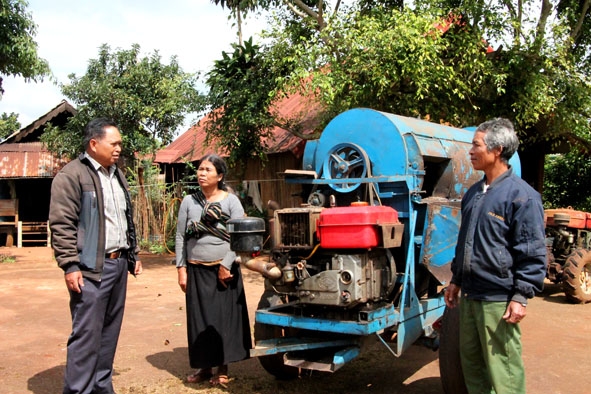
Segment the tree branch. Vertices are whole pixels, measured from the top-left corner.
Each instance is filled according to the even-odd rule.
[[[576,23],[575,26],[571,32],[571,37],[572,39],[575,44],[580,37],[582,33],[582,28],[585,17],[591,6],[591,0],[584,0],[581,9],[581,13],[580,13]]]
[[[519,46],[519,38],[521,33],[521,29],[522,5],[521,0],[517,0],[517,10],[513,5],[511,0],[504,0],[501,2],[505,5],[510,16],[510,19],[519,22],[513,24],[513,40],[515,46]]]
[[[544,42],[545,35],[547,23],[547,21],[552,11],[552,6],[549,0],[542,0],[542,4],[540,13],[540,17],[536,29],[534,48],[539,49],[541,48]]]
[[[310,15],[308,15],[305,13],[296,8],[292,3],[287,0],[283,0],[284,3],[291,11],[302,19]]]
[[[294,13],[302,18],[308,16],[316,20],[318,24],[318,30],[322,30],[326,26],[326,22],[324,20],[322,16],[322,12],[318,13],[308,6],[301,0],[283,0],[284,4]],[[320,10],[322,10],[323,0],[318,0]]]

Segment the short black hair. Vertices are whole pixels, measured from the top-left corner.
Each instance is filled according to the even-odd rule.
[[[87,149],[89,145],[91,139],[95,139],[99,140],[103,138],[107,127],[118,127],[115,121],[108,118],[103,117],[99,118],[96,118],[90,121],[85,127],[84,132],[84,136],[83,140],[84,148]]]

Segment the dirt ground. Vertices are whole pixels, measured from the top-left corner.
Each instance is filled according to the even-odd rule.
[[[176,271],[172,265],[172,256],[143,255],[144,274],[129,281],[127,306],[115,364],[114,384],[118,393],[295,393],[370,393],[441,394],[442,390],[439,375],[437,353],[416,345],[397,359],[384,346],[377,343],[368,347],[360,356],[333,374],[317,372],[294,381],[278,381],[264,371],[255,358],[230,365],[231,382],[228,389],[212,388],[207,384],[191,385],[182,381],[190,371],[187,357],[184,297],[176,283]],[[61,392],[67,340],[71,326],[68,308],[68,297],[62,274],[53,261],[50,248],[0,248],[0,257],[11,256],[15,262],[0,261],[0,394],[22,393],[52,394]],[[529,394],[591,394],[591,387],[586,376],[591,362],[591,354],[586,341],[591,334],[591,305],[568,305],[559,286],[547,284],[545,291],[529,303],[527,318],[522,323],[524,352]],[[257,302],[263,289],[263,281],[259,274],[244,272],[252,327]]]

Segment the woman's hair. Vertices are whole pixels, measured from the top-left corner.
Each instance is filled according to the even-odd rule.
[[[502,148],[500,157],[503,162],[508,163],[509,160],[517,150],[519,142],[512,123],[508,119],[502,118],[495,118],[479,125],[476,131],[485,133],[483,140],[486,145],[488,152],[498,147]]]
[[[226,187],[225,182],[227,171],[227,166],[224,160],[219,156],[215,154],[208,154],[204,156],[199,160],[199,165],[204,161],[208,161],[212,163],[215,168],[218,175],[222,175],[222,179],[218,183],[218,188],[222,190],[227,191],[227,185]]]
[[[112,119],[104,118],[95,118],[88,123],[85,127],[84,131],[83,144],[84,148],[87,149],[90,143],[90,139],[100,140],[104,137],[105,133],[105,129],[109,127],[114,127],[118,128],[117,124]]]

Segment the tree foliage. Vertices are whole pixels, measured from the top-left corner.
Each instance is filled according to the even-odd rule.
[[[549,156],[545,164],[545,178],[543,196],[545,208],[561,208],[572,207],[575,209],[591,212],[591,197],[588,186],[591,182],[591,162],[588,157],[575,152],[572,152],[564,155],[553,155]]]
[[[366,107],[402,115],[427,118],[457,125],[473,124],[478,115],[477,96],[484,80],[493,80],[485,45],[471,34],[467,26],[455,26],[455,18],[449,21],[429,15],[420,15],[409,10],[399,11],[374,11],[364,15],[352,14],[328,26],[314,39],[299,46],[300,58],[307,60],[298,70],[300,79],[310,80],[310,84],[302,85],[307,96],[315,95],[320,98],[332,115],[354,107]],[[442,33],[441,25],[449,29]]]
[[[0,141],[1,141],[20,129],[22,125],[18,121],[18,114],[14,113],[8,114],[4,113],[0,115]]]
[[[22,76],[27,80],[32,80],[36,81],[50,75],[50,70],[47,61],[39,57],[37,51],[37,43],[33,40],[36,33],[36,26],[32,19],[31,14],[26,10],[28,3],[22,0],[0,0],[0,99],[4,91],[2,88],[2,75]]]
[[[495,0],[488,2],[477,0],[418,0],[410,2],[379,0],[358,0],[350,7],[343,7],[340,1],[306,0],[264,1],[254,1],[255,9],[273,9],[275,16],[261,53],[279,63],[289,63],[289,67],[276,66],[276,70],[291,70],[289,75],[266,73],[263,78],[276,80],[275,84],[263,83],[255,96],[261,95],[260,89],[272,89],[268,93],[299,91],[321,100],[327,119],[346,109],[361,106],[448,123],[456,126],[473,125],[495,116],[507,117],[513,120],[525,147],[542,142],[551,143],[568,142],[585,150],[591,148],[591,85],[589,59],[591,52],[591,19],[590,0]],[[254,99],[244,107],[255,108],[262,103]]]
[[[505,116],[514,120],[525,144],[537,143],[541,141],[559,142],[565,140],[588,151],[591,146],[589,135],[591,114],[591,80],[589,72],[589,60],[591,31],[581,29],[591,23],[590,0],[579,1],[563,0],[494,1],[486,3],[474,0],[443,0],[439,1],[423,0],[423,7],[443,7],[462,14],[466,21],[475,28],[475,33],[491,42],[497,49],[496,55],[490,63],[494,73],[504,79],[497,94],[483,99],[480,105],[483,117]]]
[[[253,44],[251,40],[247,40],[243,45],[233,44],[234,51],[230,53],[222,52],[222,58],[216,61],[211,71],[207,74],[206,83],[210,89],[205,100],[212,109],[205,124],[208,142],[215,141],[224,151],[228,152],[230,165],[239,159],[260,154],[265,148],[260,141],[269,136],[270,130],[274,122],[268,110],[273,98],[272,92],[275,88],[274,79],[264,77],[272,72],[270,65],[259,53],[259,46]]]
[[[129,157],[134,153],[152,153],[163,144],[171,142],[178,127],[182,125],[186,114],[202,110],[202,99],[196,88],[197,75],[183,72],[177,61],[176,57],[172,57],[169,64],[162,63],[158,50],[146,57],[140,57],[140,46],[136,44],[129,50],[111,51],[109,45],[100,46],[98,58],[90,60],[85,76],[78,77],[74,74],[69,75],[70,83],[61,87],[62,93],[76,104],[79,113],[68,121],[65,132],[49,127],[42,138],[52,152],[73,157],[82,150],[82,129],[89,120],[96,117],[110,117],[119,124],[124,142],[124,155]]]

